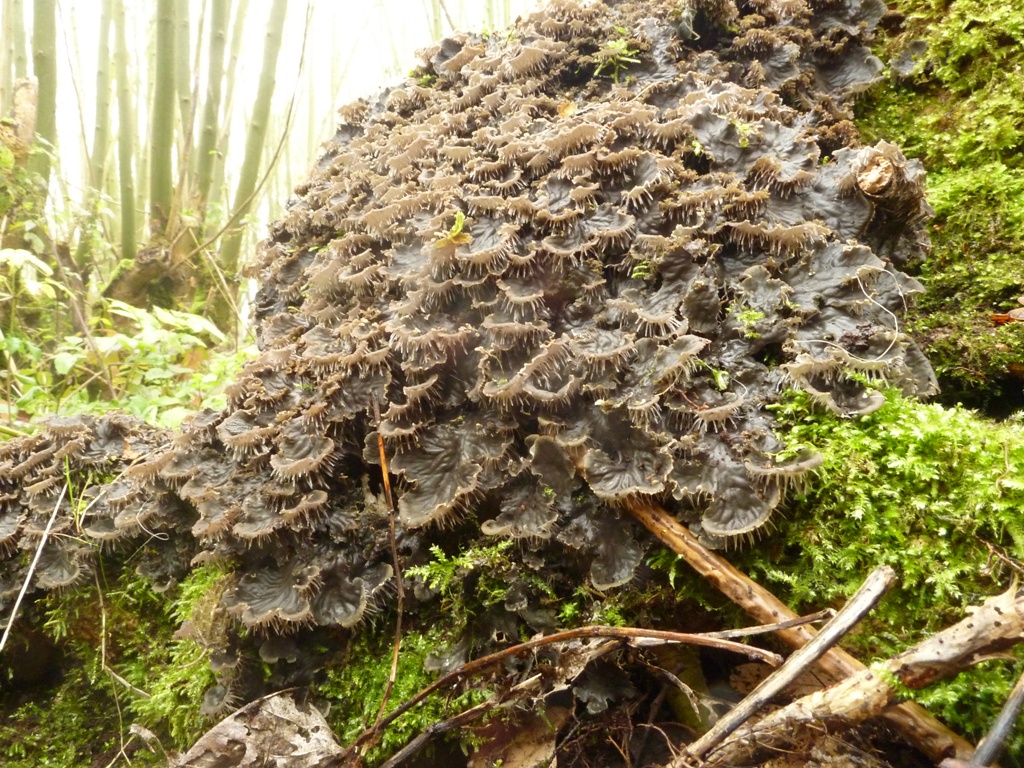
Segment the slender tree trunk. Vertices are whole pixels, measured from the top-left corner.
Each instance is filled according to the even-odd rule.
[[[138,216],[149,209],[149,195],[151,155],[143,138],[143,144],[135,159],[135,179],[136,211]],[[145,49],[140,50],[139,46],[132,46],[130,62],[134,73],[154,73],[156,68],[156,18],[145,21],[148,42]],[[134,88],[137,94],[136,109],[143,110],[154,103],[155,77],[149,76],[144,84],[137,81]],[[133,20],[130,15],[127,21],[134,21],[137,39],[142,39],[139,35],[140,23],[138,17]],[[134,15],[138,6],[129,2],[126,6],[126,11],[131,9]],[[141,63],[145,56],[145,66]]]
[[[173,194],[172,152],[174,139],[175,81],[175,12],[176,0],[158,0],[156,22],[156,58],[154,94],[150,116],[151,127],[150,158],[149,210],[151,235],[166,232]]]
[[[112,10],[112,0],[103,0],[101,5],[96,84],[95,123],[88,182],[87,186],[97,193],[103,188],[106,160],[110,139],[111,77],[110,58],[110,33]]]
[[[27,38],[24,21],[24,7],[23,0],[12,0],[12,17],[15,21],[13,30],[14,34],[13,41],[13,52],[14,76],[15,80],[28,77]]]
[[[307,168],[307,172],[318,157],[320,142],[327,138],[320,135],[320,117],[319,104],[315,97],[316,90],[314,87],[316,74],[323,75],[317,72],[315,67],[309,66],[307,70],[307,91],[308,97],[307,108]],[[330,93],[334,91],[335,83],[333,76],[334,67],[332,61],[332,76]]]
[[[182,139],[187,140],[192,134],[193,113],[191,84],[191,26],[188,0],[175,0],[175,47],[174,51],[175,63],[175,83],[179,107]]]
[[[206,204],[209,198],[217,149],[218,121],[224,76],[224,58],[228,25],[230,14],[230,0],[212,0],[210,26],[209,30],[208,83],[200,138],[197,155],[197,190],[201,208],[201,218],[205,220]]]
[[[34,0],[33,29],[33,69],[38,82],[38,109],[36,131],[36,138],[44,143],[43,151],[35,153],[30,159],[29,168],[42,177],[44,190],[48,184],[50,172],[50,153],[56,144],[56,93],[57,87],[56,0]]]
[[[235,17],[231,32],[230,49],[224,85],[219,133],[213,158],[213,169],[211,186],[213,199],[218,199],[223,193],[225,201],[224,208],[227,209],[227,192],[225,182],[225,160],[227,152],[228,136],[231,120],[235,80],[235,71],[244,37],[244,24],[248,14],[249,0],[240,0],[235,12]]]
[[[15,51],[15,35],[14,28],[17,23],[23,23],[14,13],[14,0],[2,0],[0,7],[0,116],[7,114],[12,104],[14,76],[13,66]]]
[[[441,39],[443,35],[441,0],[431,0],[431,28],[432,38],[436,41]]]
[[[136,254],[135,188],[133,170],[136,125],[132,100],[133,86],[128,77],[128,51],[126,39],[124,0],[114,0],[115,62],[118,96],[118,151],[119,183],[121,210],[121,255],[123,260],[134,262]]]
[[[250,209],[257,184],[263,147],[267,132],[271,103],[276,80],[277,62],[283,36],[283,29],[287,7],[286,0],[273,0],[265,41],[263,62],[253,114],[250,120],[246,143],[246,148],[232,209],[232,216],[236,217],[235,226],[227,234],[222,242],[220,257],[221,268],[228,277],[234,280],[238,269],[238,260],[244,229],[240,223]]]
[[[93,239],[91,234],[98,223],[97,207],[104,185],[110,139],[111,73],[110,30],[112,22],[112,0],[102,0],[98,41],[95,112],[95,120],[91,153],[83,185],[85,189],[83,204],[87,215],[86,223],[80,228],[78,244],[74,256],[74,261],[80,275],[87,275],[95,266],[87,263]]]

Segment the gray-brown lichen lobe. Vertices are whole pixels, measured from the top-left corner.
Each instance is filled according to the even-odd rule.
[[[427,52],[417,80],[342,110],[342,126],[259,255],[257,320],[261,353],[232,386],[226,411],[199,414],[173,440],[148,433],[146,456],[98,494],[84,532],[108,546],[145,543],[149,572],[161,584],[183,575],[191,563],[219,560],[239,574],[222,604],[247,627],[278,634],[306,626],[354,626],[392,576],[385,515],[364,480],[379,473],[378,434],[399,482],[400,534],[406,553],[416,549],[421,531],[468,515],[485,535],[518,538],[526,550],[558,546],[576,552],[599,589],[627,583],[644,550],[637,531],[615,508],[631,496],[653,496],[668,503],[710,544],[761,527],[788,487],[818,464],[811,454],[779,467],[768,458],[781,449],[767,406],[784,386],[802,387],[827,409],[850,416],[877,407],[881,396],[860,382],[875,378],[921,396],[935,390],[930,367],[897,323],[917,285],[892,266],[923,256],[923,174],[891,145],[859,148],[844,105],[880,72],[863,42],[885,7],[870,0],[756,0],[739,12],[730,0],[696,0],[687,4],[651,1],[609,5],[559,2],[519,23],[509,38],[450,37]],[[58,453],[78,463],[112,421],[72,421],[0,449],[0,556],[4,604],[60,488]],[[59,539],[47,549],[46,587],[68,582],[86,554]],[[618,50],[635,51],[614,82],[603,65]]]
[[[357,424],[354,443],[373,428],[364,418],[370,397],[385,405],[381,429],[405,485],[399,506],[407,526],[442,521],[488,494],[531,500],[483,524],[486,531],[535,539],[558,535],[560,498],[575,487],[539,495],[549,457],[574,467],[585,488],[610,504],[635,494],[696,500],[696,523],[709,539],[752,531],[766,520],[779,495],[752,466],[779,448],[763,406],[787,383],[803,386],[832,411],[856,414],[876,404],[876,397],[843,376],[851,369],[927,395],[934,385],[927,365],[893,320],[917,285],[894,271],[871,247],[902,261],[920,254],[921,174],[888,145],[873,149],[834,145],[845,129],[842,103],[880,72],[860,38],[885,8],[879,4],[764,2],[740,14],[729,2],[695,3],[693,39],[680,34],[681,6],[675,3],[557,4],[521,23],[508,42],[461,36],[444,41],[424,55],[424,85],[411,81],[376,100],[342,109],[344,122],[312,176],[260,255],[262,348],[319,389],[309,400],[328,403],[355,386],[364,402],[326,419],[337,429]],[[615,39],[641,59],[618,83],[595,75]],[[900,206],[879,203],[879,174],[865,167],[900,169]],[[541,459],[530,448],[541,437],[549,447]],[[362,455],[376,463],[372,444]]]

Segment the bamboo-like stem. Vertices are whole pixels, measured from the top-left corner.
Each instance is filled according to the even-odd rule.
[[[270,13],[265,41],[263,63],[255,101],[247,135],[245,152],[232,208],[242,219],[247,215],[258,180],[263,147],[268,130],[270,110],[276,79],[277,63],[283,37],[283,30],[287,8],[286,0],[274,0]],[[219,261],[224,272],[233,279],[238,271],[239,254],[244,230],[240,226],[226,234],[221,246]]]
[[[29,77],[29,51],[28,36],[25,31],[25,3],[21,0],[14,0],[11,4],[11,15],[19,20],[20,24],[14,24],[14,81]]]
[[[176,103],[175,60],[175,0],[157,0],[155,49],[156,53],[154,92],[150,113],[151,132],[150,145],[149,213],[151,234],[165,233],[172,204],[173,190],[172,156],[175,120],[174,115]]]
[[[205,219],[205,206],[209,198],[211,183],[213,178],[214,156],[217,149],[218,121],[224,77],[224,62],[228,25],[230,14],[230,0],[211,0],[211,6],[208,45],[208,79],[199,144],[196,157],[197,179],[196,189],[202,208],[202,218]]]
[[[191,135],[192,129],[193,112],[191,82],[192,78],[191,51],[191,21],[188,0],[176,0],[174,11],[174,78],[179,110],[180,126],[180,136],[187,137]]]
[[[110,50],[110,31],[112,23],[112,0],[102,0],[97,52],[95,119],[87,185],[96,194],[103,188],[107,154],[109,147],[110,133],[111,83]]]
[[[44,151],[35,152],[29,159],[29,170],[39,174],[42,178],[44,189],[48,184],[50,174],[51,158],[50,154],[57,141],[56,109],[57,103],[57,51],[56,0],[35,0],[33,7],[33,28],[32,41],[34,74],[38,83],[38,106],[36,130],[37,140],[45,144]]]
[[[226,160],[235,86],[235,74],[242,44],[245,39],[245,21],[248,16],[249,0],[239,0],[236,10],[231,32],[229,56],[224,81],[224,90],[221,102],[220,125],[213,155],[213,163],[211,191],[205,200],[218,199],[224,196],[224,211],[228,209],[228,194],[225,183],[226,167]]]
[[[133,89],[128,74],[128,52],[126,38],[124,0],[114,0],[113,17],[115,36],[115,53],[114,57],[117,85],[118,107],[118,167],[119,179],[121,258],[133,263],[137,253],[136,234],[135,184],[133,167],[136,125],[132,100]]]
[[[14,79],[19,80],[28,76],[27,37],[24,21],[24,5],[23,0],[13,0],[11,12],[15,23],[13,29],[13,57]]]
[[[88,167],[90,163],[88,145],[88,132],[85,122],[85,114],[84,103],[78,83],[77,73],[83,70],[78,44],[79,37],[74,16],[69,13],[66,6],[62,7],[58,2],[57,9],[57,25],[63,40],[63,48],[68,68],[70,82],[75,98],[75,103],[79,124],[79,143],[83,166]],[[70,200],[66,187],[68,179],[65,174],[59,174],[58,182],[62,188],[62,202]],[[69,148],[66,141],[65,152]],[[60,162],[58,157],[58,164],[59,168]]]
[[[442,16],[442,11],[441,0],[431,0],[431,12],[430,16],[431,24],[431,32],[433,40],[440,40],[443,35]]]
[[[3,0],[0,4],[0,115],[6,115],[10,109],[13,99],[13,87],[14,81],[13,70],[14,48],[14,27],[16,23],[24,23],[14,14],[14,0]]]
[[[81,227],[74,257],[74,263],[79,272],[84,275],[94,266],[86,263],[90,254],[91,241],[89,230],[98,220],[96,209],[103,189],[110,141],[111,78],[110,31],[112,24],[112,0],[102,0],[98,34],[95,115],[91,148],[88,152],[85,177],[82,182],[85,189],[83,203],[87,218]],[[85,131],[83,126],[83,141]]]
[[[132,59],[132,71],[141,79],[143,73],[149,73],[144,81],[137,79],[133,89],[136,94],[136,112],[140,113],[154,103],[155,84],[156,78],[152,76],[156,68],[156,22],[154,17],[143,22],[129,14],[128,20],[132,22],[137,36],[141,26],[145,25],[148,44],[144,47],[135,46],[131,49]],[[142,147],[138,149],[135,161],[136,214],[144,218],[149,206],[149,192],[151,168],[151,157],[145,137],[138,131]],[[128,2],[125,11],[131,10],[133,14],[139,14],[138,5]],[[136,116],[137,132],[142,123]],[[141,242],[142,228],[139,232]]]

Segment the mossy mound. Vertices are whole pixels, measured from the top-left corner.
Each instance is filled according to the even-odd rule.
[[[858,419],[902,398],[933,393],[932,369],[902,327],[919,285],[898,270],[920,262],[925,252],[922,170],[890,143],[861,147],[847,111],[849,99],[875,82],[881,66],[864,45],[885,10],[878,2],[763,0],[740,6],[721,0],[679,5],[652,1],[603,6],[558,2],[504,38],[461,36],[440,42],[409,81],[371,101],[350,105],[321,162],[257,257],[259,355],[232,385],[226,410],[198,414],[175,436],[117,418],[52,420],[38,436],[3,446],[0,603],[11,601],[52,511],[59,527],[44,551],[42,588],[66,589],[102,574],[136,585],[135,570],[166,595],[181,625],[147,686],[138,637],[127,645],[125,681],[96,673],[106,686],[149,689],[130,709],[181,747],[201,722],[270,689],[310,684],[325,697],[349,687],[376,700],[383,663],[345,657],[389,642],[354,638],[353,629],[394,604],[389,512],[381,499],[383,451],[398,484],[397,548],[409,579],[406,611],[420,620],[409,646],[437,648],[432,664],[442,666],[503,641],[587,619],[654,621],[651,605],[699,621],[693,602],[715,603],[692,579],[683,598],[651,580],[643,559],[650,540],[617,506],[633,496],[657,497],[714,546],[760,531],[784,496],[830,459],[773,414],[784,385],[798,388],[831,418]],[[49,598],[53,619],[95,636],[95,620],[66,621],[76,602]],[[334,724],[342,734],[356,732],[371,710],[346,706]],[[795,531],[779,567],[801,546]],[[809,578],[823,600],[837,596]]]
[[[929,199],[937,214],[929,230],[933,245],[930,259],[920,266],[919,276],[929,289],[911,326],[935,367],[943,389],[942,402],[965,404],[1002,417],[1024,406],[1024,323],[1000,323],[992,318],[1020,307],[1019,299],[1024,293],[1024,238],[1024,161],[1020,150],[1024,139],[1024,52],[1020,45],[1024,11],[1019,3],[996,4],[972,0],[944,3],[898,0],[878,50],[889,63],[888,79],[858,104],[859,124],[867,137],[882,137],[898,142],[908,155],[922,160],[928,169]]]

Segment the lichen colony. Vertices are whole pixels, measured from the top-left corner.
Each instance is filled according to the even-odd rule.
[[[630,496],[657,496],[712,546],[760,529],[794,481],[818,465],[813,452],[782,460],[769,406],[785,387],[802,388],[835,414],[864,414],[882,403],[873,381],[924,397],[936,389],[930,368],[898,320],[920,286],[897,270],[924,255],[923,173],[889,144],[862,148],[845,109],[881,70],[863,43],[886,9],[878,0],[784,0],[651,2],[613,4],[561,2],[518,23],[510,35],[450,37],[425,53],[423,66],[402,86],[342,109],[339,131],[256,257],[258,355],[233,385],[225,412],[197,414],[177,435],[162,433],[122,417],[53,419],[39,435],[0,446],[0,615],[6,615],[69,474],[94,473],[87,512],[76,518],[66,494],[58,505],[54,532],[43,553],[35,588],[55,589],[81,579],[97,546],[141,549],[139,571],[166,587],[198,563],[217,561],[237,574],[221,605],[261,642],[309,627],[353,627],[393,580],[386,515],[379,499],[379,434],[398,488],[400,554],[414,559],[445,526],[470,520],[485,537],[513,537],[537,570],[582,567],[598,590],[624,585],[641,559],[647,539],[616,507]]]

